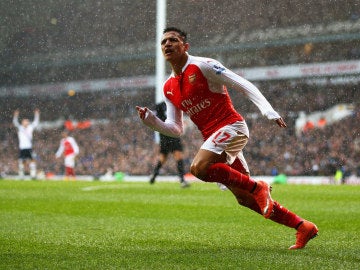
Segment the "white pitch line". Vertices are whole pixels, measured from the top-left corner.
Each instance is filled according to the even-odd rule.
[[[120,185],[116,184],[118,185],[108,185],[90,186],[82,188],[81,190],[86,191],[102,190],[103,189],[115,189],[120,187]]]

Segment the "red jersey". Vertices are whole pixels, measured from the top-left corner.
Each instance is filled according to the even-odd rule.
[[[79,148],[74,138],[69,136],[68,137],[61,139],[59,148],[57,152],[56,151],[56,156],[59,157],[63,154],[66,156],[74,154],[77,155],[79,154]]]
[[[222,66],[218,61],[209,58],[189,56],[188,61],[183,68],[183,72],[178,76],[171,75],[164,84],[163,90],[169,112],[167,122],[178,122],[173,111],[178,109],[186,113],[191,119],[201,132],[205,140],[217,130],[222,127],[237,121],[243,121],[244,119],[234,108],[228,93],[227,87],[239,90],[244,93],[258,106],[262,113],[271,119],[281,118],[274,110],[262,94],[253,84]]]

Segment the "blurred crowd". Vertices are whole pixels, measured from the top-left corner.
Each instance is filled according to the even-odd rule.
[[[287,130],[279,129],[276,125],[259,114],[258,109],[241,94],[230,90],[235,106],[245,117],[250,128],[250,139],[244,153],[253,175],[269,175],[283,173],[290,175],[332,175],[338,169],[344,170],[345,175],[360,174],[360,113],[358,85],[338,86],[334,85],[318,86],[303,83],[293,84],[284,81],[275,83],[262,83],[258,86],[273,105],[284,117],[288,124]],[[76,170],[77,174],[100,176],[110,170],[114,172],[120,171],[132,175],[149,175],[157,161],[158,146],[154,140],[155,133],[141,124],[134,109],[135,105],[144,105],[154,108],[154,90],[148,89],[129,94],[112,92],[96,93],[80,93],[73,96],[61,96],[54,99],[50,97],[29,97],[25,103],[22,98],[10,97],[1,100],[3,109],[6,103],[7,111],[1,110],[0,152],[7,155],[0,155],[1,173],[16,174],[18,149],[16,131],[11,122],[13,110],[20,107],[20,117],[32,118],[35,107],[41,109],[41,123],[55,123],[58,119],[76,121],[93,120],[91,127],[76,129],[72,132],[80,147]],[[63,162],[54,158],[60,141],[63,124],[38,130],[34,133],[34,149],[39,169],[46,173],[63,174]],[[300,111],[307,113],[327,109],[339,103],[353,103],[356,109],[351,116],[333,124],[303,132],[297,137],[295,130],[295,121]],[[187,120],[185,133],[183,137],[185,148],[185,163],[187,172],[192,159],[202,142],[202,137],[196,128]],[[176,174],[176,167],[171,158],[162,170],[162,174]]]
[[[32,3],[32,7],[22,13],[39,17],[37,21],[13,32],[7,36],[0,54],[2,65],[0,76],[0,85],[33,84],[49,82],[81,80],[151,74],[155,74],[155,38],[156,8],[155,1],[148,2],[140,1],[74,1],[63,6],[62,2],[49,2],[48,6]],[[349,32],[336,32],[336,26],[333,33],[321,32],[328,25],[335,22],[345,22],[351,25],[359,21],[358,1],[330,1],[326,0],[301,2],[278,0],[268,4],[261,0],[241,2],[232,0],[226,2],[226,8],[215,1],[183,1],[169,1],[167,5],[168,14],[167,25],[173,25],[183,28],[188,32],[191,46],[190,53],[196,53],[205,46],[207,56],[220,59],[232,68],[326,61],[335,61],[360,58],[360,51],[358,47],[358,32],[347,28]],[[306,34],[286,42],[286,38],[273,37],[273,40],[259,40],[255,38],[258,32],[274,29],[311,29],[310,25],[318,28],[318,33]],[[339,38],[339,34],[347,34],[346,40]],[[308,39],[319,37],[316,42]],[[8,29],[12,29],[14,24],[10,24]],[[8,9],[13,13],[17,10]],[[238,39],[244,34],[243,40]]]

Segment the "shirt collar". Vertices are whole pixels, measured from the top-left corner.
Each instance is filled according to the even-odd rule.
[[[192,58],[192,56],[188,54],[188,52],[185,53],[189,56],[188,57],[187,62],[185,64],[182,69],[182,72],[184,72],[187,67],[190,63]],[[176,77],[176,76],[172,70],[171,75],[171,77]]]

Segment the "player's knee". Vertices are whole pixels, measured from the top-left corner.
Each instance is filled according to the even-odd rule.
[[[197,164],[192,163],[190,167],[190,170],[191,174],[195,176],[196,177],[201,179],[199,176],[199,170]]]
[[[205,175],[206,177],[207,169],[209,165],[208,163],[203,161],[197,162],[195,162],[193,161],[190,167],[190,172],[196,177],[200,179],[204,179]]]

